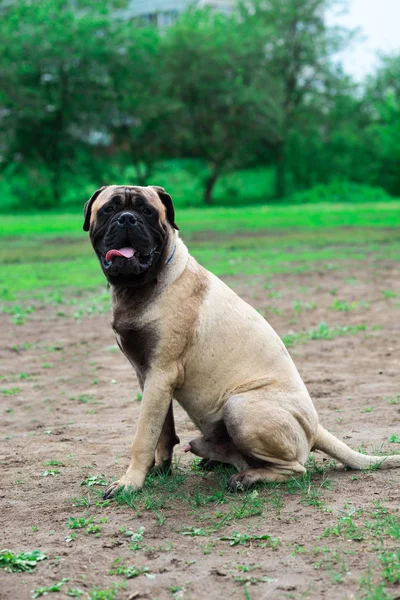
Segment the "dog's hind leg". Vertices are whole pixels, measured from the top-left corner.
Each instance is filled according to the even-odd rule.
[[[249,488],[257,482],[264,481],[274,482],[287,480],[294,476],[303,475],[306,471],[304,465],[312,444],[314,430],[317,426],[317,420],[313,413],[301,410],[302,402],[293,403],[293,411],[282,407],[284,403],[276,394],[272,395],[268,389],[260,389],[241,394],[230,398],[224,408],[224,420],[229,436],[236,447],[244,455],[260,461],[261,465],[257,468],[242,469],[239,473],[232,476],[228,482],[228,488],[232,490]],[[288,408],[292,403],[286,402]]]
[[[183,450],[186,452],[190,452],[202,458],[201,467],[205,470],[213,470],[219,463],[223,463],[233,465],[239,470],[248,469],[250,465],[244,456],[234,444],[229,436],[223,421],[218,421],[207,431],[203,437],[196,438],[190,441]]]
[[[157,444],[155,456],[155,462],[154,469],[158,471],[168,471],[170,470],[173,454],[173,450],[175,445],[180,443],[179,437],[176,434],[173,413],[172,403],[171,403],[164,423],[160,437]]]

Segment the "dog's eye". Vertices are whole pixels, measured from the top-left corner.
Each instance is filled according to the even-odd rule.
[[[144,215],[148,215],[148,216],[152,215],[152,211],[146,207],[144,207],[142,208],[142,212]]]
[[[112,214],[110,213],[114,212],[114,207],[113,205],[109,205],[105,207],[104,206],[103,212],[107,214]]]

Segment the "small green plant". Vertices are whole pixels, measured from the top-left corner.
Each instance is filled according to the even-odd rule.
[[[87,526],[86,531],[87,534],[97,534],[100,532],[100,528],[98,524],[97,524],[92,523]]]
[[[383,297],[386,299],[388,299],[397,298],[398,294],[395,292],[391,290],[382,290],[381,292]]]
[[[68,589],[66,593],[67,596],[75,598],[80,598],[85,592],[79,588],[68,588]]]
[[[12,553],[10,550],[2,550],[0,553],[0,568],[3,568],[7,571],[11,572],[32,571],[37,565],[37,563],[47,558],[45,554],[38,550],[34,550],[30,552],[23,552],[17,555]]]
[[[41,473],[41,476],[44,477],[51,476],[55,476],[59,474],[60,472],[59,470],[55,470],[49,469],[51,470],[46,470]]]
[[[63,466],[63,462],[62,464],[60,461],[53,459],[51,459],[44,462],[45,466]]]
[[[262,535],[256,535],[242,534],[238,532],[232,532],[231,536],[223,536],[219,538],[219,540],[228,541],[230,546],[243,545],[248,545],[252,542],[257,542],[257,545],[261,547],[269,547],[274,549],[278,547],[280,543],[279,539],[266,534]]]
[[[95,485],[106,486],[107,482],[104,475],[103,474],[101,475],[89,476],[88,478],[82,481],[80,485],[84,486],[91,487]]]
[[[94,522],[94,517],[92,516],[87,518],[85,517],[79,517],[77,518],[73,517],[69,517],[67,523],[67,527],[70,529],[81,529],[85,527],[86,527]]]
[[[141,402],[143,397],[142,393],[137,393],[136,396],[135,400],[140,402],[140,400]]]
[[[137,532],[135,532],[128,530],[124,531],[125,535],[129,537],[130,537],[131,545],[130,543],[129,549],[133,551],[138,551],[141,547],[141,543],[143,542],[145,529],[144,527],[140,527]]]
[[[392,551],[385,550],[384,552],[379,555],[379,558],[382,563],[384,569],[381,574],[388,583],[395,584],[400,584],[400,548]]]
[[[389,442],[394,443],[400,443],[400,435],[396,433],[394,434],[392,434],[389,439]]]
[[[182,535],[192,537],[206,536],[211,534],[212,530],[208,530],[201,528],[189,527],[191,528],[186,528],[183,532],[182,530]]]
[[[17,394],[21,391],[19,387],[11,387],[13,388],[8,388],[0,390],[0,394],[7,396],[13,396]]]
[[[60,592],[63,585],[69,581],[69,578],[63,578],[62,580],[57,583],[48,586],[37,588],[32,592],[32,598],[35,599],[47,594],[50,592]]]
[[[335,311],[349,312],[354,310],[358,308],[358,303],[353,301],[350,305],[346,300],[343,300],[335,299],[331,306],[331,309]]]
[[[112,569],[110,569],[109,574],[112,575],[121,575],[128,579],[135,578],[142,574],[145,574],[149,572],[149,569],[146,567],[141,567],[127,566],[122,564],[122,558],[118,558],[114,560]]]
[[[88,591],[88,600],[116,600],[119,588],[123,588],[126,586],[125,582],[119,584],[115,583],[108,588],[103,589],[98,587],[97,586]]]
[[[337,525],[333,527],[329,527],[324,530],[323,535],[324,537],[335,536],[342,536],[345,538],[350,540],[361,541],[365,538],[365,534],[362,528],[358,526],[354,519],[359,517],[361,513],[356,511],[355,509],[351,509],[351,510],[339,517]]]
[[[387,398],[384,399],[387,400],[389,404],[394,405],[396,405],[400,403],[400,395],[396,395],[395,397]]]

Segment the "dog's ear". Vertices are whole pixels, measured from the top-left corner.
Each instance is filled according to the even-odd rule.
[[[177,230],[179,229],[175,222],[175,215],[174,208],[171,196],[167,193],[163,187],[157,186],[151,186],[157,193],[166,208],[167,218],[171,225]]]
[[[94,193],[89,200],[85,203],[84,210],[84,219],[83,230],[85,231],[89,231],[90,225],[90,221],[92,204],[106,186],[103,186]]]

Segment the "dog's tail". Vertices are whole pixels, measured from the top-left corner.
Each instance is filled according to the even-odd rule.
[[[314,445],[314,449],[321,450],[330,456],[340,461],[345,465],[355,469],[375,468],[386,469],[400,467],[400,455],[386,456],[373,456],[365,455],[353,450],[326,430],[320,425],[318,425],[317,437]]]

